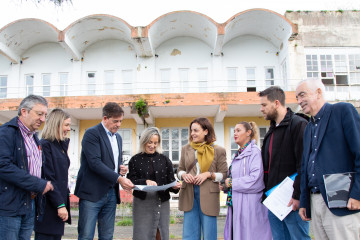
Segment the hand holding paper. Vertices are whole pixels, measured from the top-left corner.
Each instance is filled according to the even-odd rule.
[[[299,209],[299,207],[300,201],[295,199],[291,198],[290,203],[289,201],[288,207],[292,206],[292,210],[295,211]]]
[[[294,181],[288,177],[287,177],[279,184],[263,202],[264,205],[276,216],[282,221],[292,210],[292,206],[288,206],[290,201],[292,198],[293,189],[293,185]]]
[[[177,181],[172,182],[172,183],[160,186],[156,186],[140,185],[135,185],[134,191],[135,190],[149,192],[163,191],[171,187],[176,186],[177,182]]]

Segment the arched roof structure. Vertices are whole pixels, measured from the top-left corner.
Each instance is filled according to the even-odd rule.
[[[214,48],[217,36],[218,24],[213,20],[209,17],[200,13],[195,12],[191,11],[176,11],[161,16],[155,20],[147,26],[148,32],[152,49],[154,50],[164,42],[173,38],[181,36],[193,37],[205,42],[211,47]]]
[[[252,35],[256,36],[261,37],[272,43],[275,47],[280,48],[281,43],[290,39],[293,34],[297,34],[296,27],[287,19],[283,16],[275,12],[265,9],[251,9],[239,13],[230,18],[227,22],[224,23],[224,45],[228,42],[237,37],[245,35]]]
[[[46,42],[57,42],[59,30],[51,24],[45,21],[38,19],[23,19],[15,21],[3,27],[0,31],[0,52],[10,59],[14,63],[18,63],[21,59],[21,55],[28,49],[38,44]]]
[[[133,45],[136,53],[139,57],[150,57],[154,56],[156,49],[163,43],[173,38],[186,36],[195,38],[204,42],[212,48],[214,55],[220,55],[225,44],[235,38],[246,35],[252,35],[261,37],[272,43],[272,44],[281,50],[281,44],[285,41],[292,40],[297,34],[297,27],[283,16],[275,12],[264,9],[251,9],[239,13],[230,18],[227,22],[221,24],[216,22],[206,15],[192,11],[177,11],[168,13],[161,16],[145,27],[140,26],[136,27],[130,26],[126,21],[114,16],[102,14],[91,15],[80,19],[71,24],[64,30],[60,31],[50,23],[37,19],[24,19],[13,22],[0,29],[0,53],[4,55],[14,63],[18,63],[21,59],[22,54],[28,49],[37,44],[45,42],[57,42],[71,54],[74,60],[80,60],[87,47],[97,42],[105,40],[121,40]]]

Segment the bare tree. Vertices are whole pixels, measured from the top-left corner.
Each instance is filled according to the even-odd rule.
[[[72,3],[72,0],[24,0],[27,1],[32,1],[36,3],[45,2],[47,1],[52,2],[57,6],[61,6],[62,4],[66,2],[71,3]]]

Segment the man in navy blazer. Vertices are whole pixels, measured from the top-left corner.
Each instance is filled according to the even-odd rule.
[[[360,233],[360,215],[359,211],[360,207],[360,117],[353,105],[346,103],[328,104],[324,98],[325,88],[320,79],[309,79],[300,82],[296,90],[296,98],[304,113],[311,115],[311,119],[305,130],[303,141],[303,150],[301,185],[300,207],[299,214],[304,221],[312,220],[315,239],[359,239]],[[329,208],[328,205],[323,177],[324,174],[344,173],[347,172],[355,172],[354,177],[354,182],[351,188],[347,208]]]
[[[34,226],[35,216],[40,217],[43,207],[42,195],[54,189],[50,181],[41,178],[45,158],[42,153],[40,143],[38,138],[36,132],[45,121],[48,107],[48,103],[46,99],[37,95],[29,95],[22,100],[18,109],[18,116],[14,118],[0,127],[0,221],[0,239],[9,239],[13,240],[22,239],[30,239]],[[37,208],[34,207],[37,202]]]
[[[78,173],[75,191],[75,195],[79,197],[79,208],[78,239],[93,239],[94,237],[96,222],[98,222],[98,238],[106,240],[113,238],[114,226],[115,220],[116,204],[120,204],[119,184],[126,190],[131,190],[134,186],[130,180],[124,177],[128,169],[122,164],[122,140],[120,136],[117,132],[119,129],[124,116],[124,112],[118,104],[113,102],[108,102],[103,108],[103,118],[101,123],[87,130],[84,135],[82,142],[81,162],[81,166]]]

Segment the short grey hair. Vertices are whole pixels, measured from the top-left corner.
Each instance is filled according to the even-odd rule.
[[[320,88],[322,92],[323,96],[325,96],[326,90],[325,91],[325,86],[322,81],[321,79],[317,78],[308,78],[303,80],[298,83],[296,88],[304,83],[306,83],[309,88],[313,91],[315,92],[316,90]]]
[[[145,147],[146,145],[150,140],[152,136],[157,135],[158,137],[159,142],[156,148],[156,152],[161,153],[162,153],[161,144],[161,138],[159,129],[155,127],[149,127],[142,132],[139,142],[139,149],[138,153],[145,153]]]
[[[40,104],[44,106],[48,107],[48,103],[46,99],[44,97],[37,95],[33,95],[31,94],[23,99],[20,104],[18,110],[18,116],[21,116],[21,109],[25,109],[28,111],[30,111],[35,105]]]

